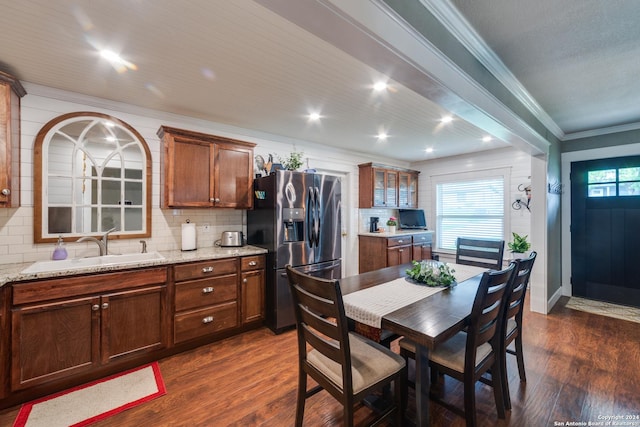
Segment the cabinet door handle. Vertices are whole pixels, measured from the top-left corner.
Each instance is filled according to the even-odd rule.
[[[91,311],[95,311],[99,310],[100,306],[97,304],[93,305],[92,305],[91,309],[93,310]]]
[[[214,292],[214,288],[212,287],[206,287],[202,289],[202,293],[205,294],[213,293]]]
[[[204,318],[203,317],[202,322],[204,324],[208,324],[213,322],[214,320],[213,316],[208,316]]]
[[[213,266],[209,266],[209,267],[202,268],[202,273],[209,273],[213,272],[214,269]]]
[[[256,266],[257,264],[257,262],[255,261],[250,261],[249,264],[249,266]]]
[[[216,203],[221,201],[220,200],[219,198],[218,198],[210,198],[210,202]]]
[[[243,283],[247,283],[248,281],[245,277],[243,280]]]
[[[109,307],[109,303],[106,303],[106,302],[102,304],[102,309],[107,309]]]
[[[399,249],[399,252],[403,252],[404,250],[403,249]]]
[[[405,241],[401,240],[396,241],[399,243],[403,243]]]
[[[2,188],[1,194],[5,196],[9,196],[11,193],[10,189],[6,188],[4,188],[3,190]]]

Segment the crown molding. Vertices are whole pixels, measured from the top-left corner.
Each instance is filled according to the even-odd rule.
[[[420,0],[421,4],[434,15],[457,40],[474,56],[548,129],[561,141],[566,136],[562,130],[544,110],[495,53],[485,42],[458,10],[449,0]]]
[[[639,121],[634,123],[614,126],[596,129],[589,130],[570,133],[565,135],[562,141],[566,141],[586,138],[599,136],[616,133],[638,130],[640,129],[640,125]]]

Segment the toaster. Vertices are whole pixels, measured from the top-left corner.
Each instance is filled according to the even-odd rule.
[[[221,247],[240,247],[244,245],[244,239],[243,232],[239,231],[223,231],[222,234],[220,244]]]

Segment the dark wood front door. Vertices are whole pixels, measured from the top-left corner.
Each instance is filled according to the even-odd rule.
[[[640,155],[631,157],[606,159],[571,163],[571,230],[572,294],[576,296],[631,306],[640,307],[640,269],[638,265],[640,257]]]

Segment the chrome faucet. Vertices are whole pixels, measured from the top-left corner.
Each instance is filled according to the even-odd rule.
[[[79,238],[76,242],[92,241],[97,244],[99,248],[99,252],[100,256],[104,256],[109,254],[108,251],[108,236],[111,232],[116,231],[115,227],[103,233],[101,240],[91,236],[86,236]]]
[[[102,237],[102,241],[104,244],[104,255],[108,255],[109,254],[108,249],[108,235],[112,232],[118,230],[116,229],[118,228],[114,227],[104,233]]]
[[[84,236],[86,237],[82,237],[75,241],[78,243],[86,241],[91,241],[97,244],[99,248],[100,256],[104,256],[106,253],[106,247],[104,242],[103,241],[91,236]]]
[[[147,242],[145,240],[141,240],[139,241],[142,245],[141,253],[147,253]]]

